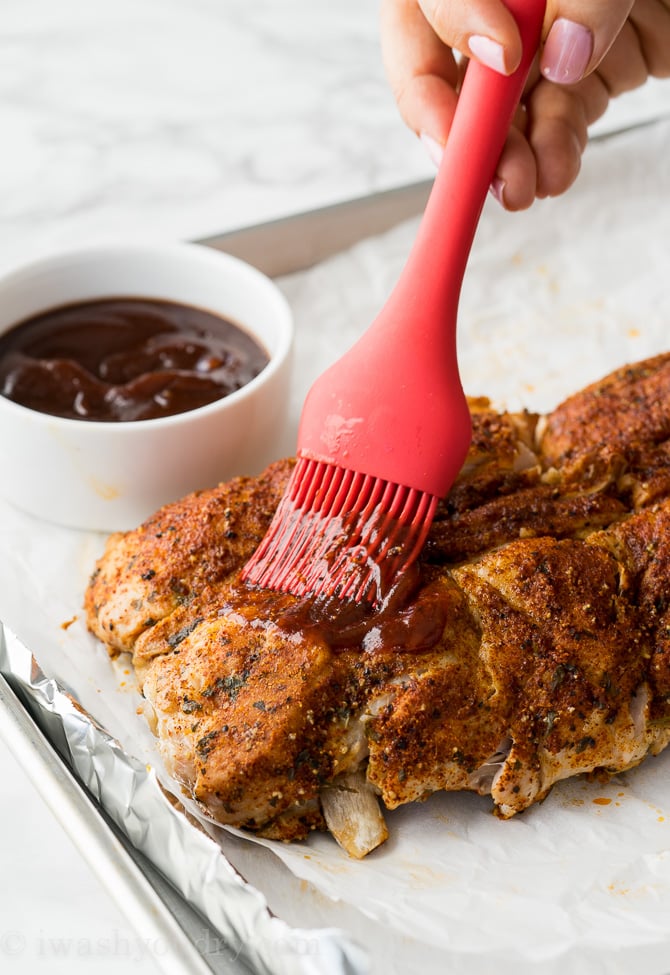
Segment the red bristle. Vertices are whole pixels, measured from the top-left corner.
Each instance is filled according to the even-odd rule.
[[[345,547],[340,546],[340,555],[334,561],[332,552],[328,574],[329,578],[329,592],[333,592],[341,582],[343,575],[355,558],[355,549],[361,549],[361,555],[365,557],[378,516],[378,512],[387,510],[392,501],[395,486],[384,481],[367,476],[356,505],[347,511],[347,516],[341,527]]]
[[[397,507],[398,490],[406,490],[388,482],[376,480],[375,485],[376,490],[363,510],[352,512],[349,518],[348,531],[349,545],[343,549],[330,575],[328,594],[360,601],[372,578],[375,574],[373,553],[379,536],[383,537],[384,523],[389,513]]]
[[[412,512],[405,536],[401,545],[397,546],[398,551],[391,556],[392,560],[389,570],[389,574],[395,574],[401,567],[412,564],[417,559],[430,531],[438,501],[438,497],[420,492],[414,492],[415,496],[412,499]],[[380,554],[380,559],[388,557],[389,547]]]
[[[297,462],[288,484],[286,492],[296,508],[315,511],[320,510],[324,503],[331,480],[324,481],[322,466],[316,462],[300,458]],[[332,467],[332,476],[336,476],[337,469]]]
[[[323,520],[322,531],[315,533],[311,563],[304,575],[300,594],[307,593],[318,587],[322,574],[328,575],[328,567],[323,558],[337,542],[337,536],[342,533],[341,513],[349,511],[354,504],[364,488],[365,476],[353,472],[346,489],[340,493],[330,515]]]
[[[324,544],[332,533],[332,526],[334,517],[349,497],[353,473],[331,465],[324,471],[324,465],[317,465],[320,469],[320,488],[314,495],[315,502],[310,511],[304,504],[300,517],[301,522],[300,545],[293,539],[276,566],[274,576],[276,581],[271,587],[301,595],[310,591],[306,576]]]
[[[387,485],[389,495],[393,498],[387,506],[380,505],[368,523],[366,558],[360,561],[360,571],[354,571],[351,557],[347,566],[346,560],[348,553],[343,553],[341,569],[336,578],[331,578],[330,594],[336,594],[342,599],[350,598],[357,602],[367,598],[374,603],[383,590],[388,590],[398,572],[413,563],[418,555],[429,529],[438,499],[405,486]],[[431,515],[428,521],[419,520],[421,513]]]
[[[336,597],[342,600],[378,604],[392,587],[396,576],[416,560],[427,536],[437,505],[437,497],[410,488],[320,462],[299,458],[266,536],[243,570],[242,579],[257,586],[292,593],[297,596]]]
[[[292,570],[299,561],[302,552],[313,541],[315,512],[308,507],[303,509],[295,496],[314,503],[317,499],[317,470],[305,469],[307,486],[301,491],[301,468],[296,466],[286,492],[276,511],[270,527],[265,537],[270,542],[265,549],[261,545],[245,569],[245,577],[261,586],[271,588],[283,588],[271,580],[281,579],[283,574]],[[255,567],[254,575],[249,573]]]

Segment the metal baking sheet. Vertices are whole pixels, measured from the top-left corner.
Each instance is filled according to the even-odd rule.
[[[270,277],[277,277],[309,268],[323,260],[352,246],[362,239],[380,234],[423,211],[432,185],[432,181],[425,181],[332,205],[203,239],[198,242],[227,252],[255,266]]]

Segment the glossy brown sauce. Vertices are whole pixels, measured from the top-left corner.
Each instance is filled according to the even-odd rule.
[[[314,634],[334,651],[359,650],[370,652],[425,652],[438,645],[446,626],[448,609],[440,586],[423,578],[420,567],[415,565],[398,575],[393,589],[389,592],[381,605],[374,608],[366,603],[340,599],[336,596],[300,598],[243,584],[232,590],[230,601],[219,610],[223,614],[239,614],[253,626],[262,627],[273,623],[289,634]],[[415,598],[421,588],[421,599]]]
[[[270,361],[266,351],[236,324],[204,310],[169,301],[135,298],[111,298],[62,306],[26,320],[0,336],[0,393],[13,401],[37,411],[61,417],[97,421],[133,421],[158,418],[190,411],[225,397],[249,383]]]

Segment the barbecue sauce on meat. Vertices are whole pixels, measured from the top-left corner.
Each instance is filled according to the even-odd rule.
[[[442,587],[427,580],[418,566],[414,565],[398,575],[396,583],[386,594],[381,606],[374,608],[366,603],[329,596],[298,598],[287,594],[240,585],[231,590],[232,597],[222,611],[238,613],[256,626],[275,624],[288,634],[313,631],[335,652],[356,649],[372,652],[426,652],[438,644],[445,628],[448,609]],[[421,598],[416,598],[420,588]]]
[[[151,419],[187,412],[218,400],[248,384],[268,363],[268,354],[254,339],[234,323],[204,310],[174,302],[129,297],[104,299],[73,304],[50,310],[16,325],[0,337],[0,394],[33,410],[65,418],[95,421],[133,421]]]

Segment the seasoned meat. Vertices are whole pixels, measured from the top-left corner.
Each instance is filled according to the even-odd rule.
[[[111,535],[104,558],[96,569],[85,597],[89,624],[97,636],[114,652],[132,651],[138,636],[182,607],[199,603],[205,593],[221,584],[252,554],[262,538],[272,513],[283,493],[293,462],[287,461],[270,466],[258,479],[240,478],[214,489],[191,494],[178,503],[164,507],[133,532]]]
[[[668,409],[668,389],[670,385],[670,352],[639,363],[625,366],[570,397],[547,417],[541,439],[541,450],[545,462],[559,468],[589,456],[595,451],[610,452],[616,450],[629,460],[635,462],[639,453],[668,440],[670,436],[670,413]]]
[[[441,504],[421,558],[380,611],[251,589],[240,582],[239,572],[262,538],[287,481],[293,461],[278,461],[258,478],[240,478],[165,507],[136,530],[111,537],[84,596],[89,627],[112,653],[131,653],[167,764],[177,780],[212,818],[279,839],[302,838],[312,829],[328,828],[353,856],[363,856],[386,838],[383,811],[443,790],[469,789],[492,797],[496,813],[507,818],[546,796],[555,781],[584,772],[614,773],[632,767],[670,742],[670,354],[622,369],[572,397],[548,416],[496,414],[484,399],[471,402],[474,433],[471,453],[451,493]]]

